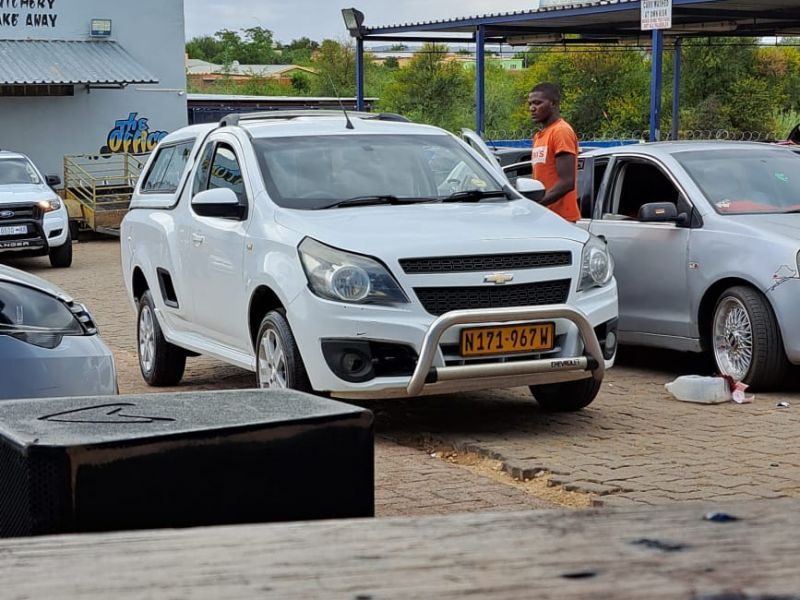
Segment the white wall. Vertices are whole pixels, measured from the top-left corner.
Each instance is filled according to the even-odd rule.
[[[186,125],[187,117],[185,88],[183,0],[0,0],[0,39],[50,39],[89,40],[90,20],[95,17],[112,19],[112,38],[159,80],[159,85],[130,85],[123,90],[87,90],[86,86],[76,86],[73,97],[0,97],[0,148],[23,152],[31,157],[44,172],[63,176],[63,155],[98,153],[106,144],[108,134],[114,129],[116,120],[127,119],[130,113],[137,113],[138,118],[147,118],[150,132],[161,131],[169,132]],[[17,26],[4,25],[4,14],[17,14]],[[46,26],[30,26],[26,24],[29,13],[32,19],[47,22]]]

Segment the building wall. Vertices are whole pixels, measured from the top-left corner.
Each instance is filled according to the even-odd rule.
[[[44,8],[39,8],[40,1],[8,0],[0,3],[0,39],[51,39],[88,40],[91,18],[112,19],[112,40],[117,42],[159,80],[159,84],[147,85],[132,84],[123,89],[90,89],[78,84],[72,97],[0,97],[0,148],[19,151],[29,155],[44,173],[63,175],[63,155],[94,154],[106,149],[108,136],[118,121],[127,121],[133,113],[133,119],[146,119],[150,132],[170,132],[187,124],[186,83],[184,63],[184,25],[183,0],[139,0],[132,2],[117,0],[43,0]],[[19,13],[17,27],[2,24],[4,13]],[[31,26],[26,24],[29,13],[31,19],[47,25]],[[38,5],[32,10],[27,4]]]

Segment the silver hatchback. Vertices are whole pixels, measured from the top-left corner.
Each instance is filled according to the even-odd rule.
[[[780,386],[788,380],[791,365],[800,365],[800,155],[788,148],[769,144],[724,142],[680,142],[626,146],[592,151],[580,155],[578,185],[582,219],[579,224],[607,242],[614,259],[619,292],[619,343],[694,352],[711,351],[718,371],[760,389]],[[509,179],[530,174],[530,162],[504,168]]]
[[[64,292],[40,278],[0,264],[0,399],[13,399],[74,396],[108,395],[117,393],[116,371],[112,352],[99,337],[91,316],[85,307],[75,302]]]

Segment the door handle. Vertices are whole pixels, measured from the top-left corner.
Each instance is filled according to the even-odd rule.
[[[199,246],[203,244],[205,239],[205,237],[199,234],[193,232],[192,237],[192,242],[194,246]]]

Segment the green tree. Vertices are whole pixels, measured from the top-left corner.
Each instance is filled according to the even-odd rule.
[[[201,36],[193,38],[186,43],[186,51],[189,58],[202,60],[212,62],[221,51],[220,42],[212,36]]]
[[[446,46],[428,43],[417,52],[407,66],[396,71],[392,80],[384,89],[379,103],[380,109],[402,114],[415,121],[439,126],[455,131],[465,126],[470,126],[473,100],[472,88],[469,75],[459,63],[452,61],[445,61]]]
[[[311,64],[314,53],[320,48],[320,44],[306,37],[302,37],[294,40],[289,44],[281,47],[281,57],[280,59],[283,64],[290,64],[307,65]]]
[[[334,40],[326,39],[322,43],[313,61],[312,65],[319,75],[313,79],[312,88],[314,95],[323,96],[351,96],[355,94],[355,49],[353,43],[341,43]]]

